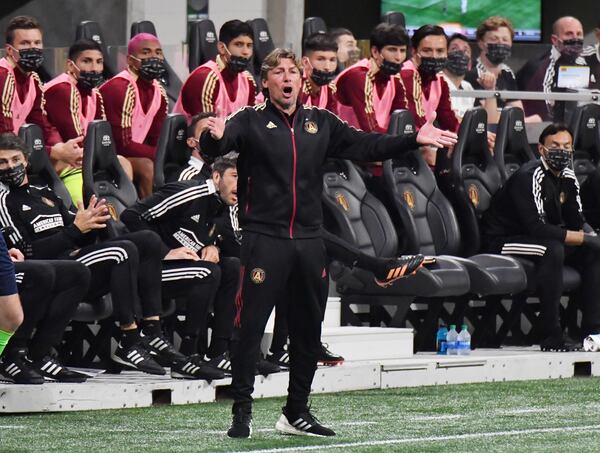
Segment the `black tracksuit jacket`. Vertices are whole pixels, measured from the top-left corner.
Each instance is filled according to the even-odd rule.
[[[363,161],[381,161],[417,147],[416,135],[391,136],[374,133],[367,133],[352,127],[327,110],[300,105],[291,117],[283,114],[268,100],[263,103],[239,110],[227,120],[224,137],[217,141],[206,130],[201,137],[201,150],[207,155],[214,157],[234,150],[240,153],[238,160],[238,192],[240,223],[244,231],[252,231],[282,238],[310,238],[319,237],[322,220],[321,196],[322,192],[322,166],[326,158],[340,158]]]

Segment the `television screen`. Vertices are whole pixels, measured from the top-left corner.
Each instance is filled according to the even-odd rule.
[[[381,0],[381,6],[382,14],[391,11],[401,12],[405,15],[407,32],[411,33],[424,24],[439,24],[450,34],[457,32],[462,33],[473,39],[478,25],[488,17],[496,15],[507,17],[512,23],[515,31],[514,41],[530,41],[535,42],[541,40],[541,0],[419,0]]]

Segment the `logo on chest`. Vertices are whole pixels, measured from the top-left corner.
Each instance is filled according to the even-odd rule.
[[[318,128],[317,124],[313,121],[306,121],[304,125],[304,128],[306,132],[311,134],[315,134],[318,132]]]
[[[196,252],[200,250],[204,245],[198,238],[192,230],[181,228],[173,234],[174,239],[182,245]]]
[[[56,228],[63,227],[64,223],[61,214],[54,214],[52,215],[39,215],[33,219],[30,223],[33,227],[35,233],[39,233],[45,231]]]

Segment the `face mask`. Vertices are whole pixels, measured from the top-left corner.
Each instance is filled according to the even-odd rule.
[[[561,55],[572,58],[576,58],[580,56],[583,50],[583,46],[584,42],[582,39],[571,39],[562,41],[562,46]]]
[[[421,57],[421,62],[419,66],[419,71],[424,74],[428,75],[432,75],[436,74],[441,71],[446,67],[448,59],[446,58]]]
[[[1,182],[10,187],[19,187],[23,182],[26,174],[26,170],[24,164],[22,163],[14,167],[5,169],[0,171],[0,182]]]
[[[27,72],[36,71],[42,64],[44,59],[42,49],[36,48],[30,48],[18,50],[19,56],[19,60],[17,64],[23,71]]]
[[[74,67],[79,70],[78,80],[77,82],[82,88],[90,90],[99,86],[103,82],[104,78],[102,72],[88,71],[83,71],[80,69],[73,63]]]
[[[572,151],[564,149],[558,148],[549,148],[543,147],[546,151],[545,160],[549,167],[554,170],[559,172],[565,169],[571,164],[573,155]]]
[[[506,44],[490,43],[487,46],[487,50],[486,55],[488,59],[492,64],[497,65],[501,64],[508,59],[511,55],[511,46]]]
[[[227,52],[229,57],[229,61],[227,65],[233,73],[239,73],[245,71],[248,67],[250,63],[250,59],[239,56],[232,55],[228,48],[225,46]]]
[[[448,56],[446,68],[453,74],[458,76],[462,76],[466,74],[470,60],[466,53],[462,51],[454,51],[449,53],[448,52]]]
[[[399,73],[401,69],[402,65],[402,63],[398,63],[392,62],[384,58],[382,63],[380,66],[380,70],[384,75],[388,76],[392,76]]]
[[[166,69],[164,64],[164,60],[154,57],[152,58],[141,59],[141,65],[139,70],[139,74],[143,79],[148,80],[152,80],[161,78],[166,72]]]
[[[330,72],[318,70],[313,68],[311,78],[316,85],[321,86],[328,85],[335,77],[335,72]]]

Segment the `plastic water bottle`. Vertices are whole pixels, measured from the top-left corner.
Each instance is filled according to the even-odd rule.
[[[444,324],[441,324],[437,332],[436,337],[436,346],[437,354],[442,355],[447,355],[446,346],[447,345],[446,340],[448,329]]]
[[[456,329],[456,325],[450,325],[450,329],[447,334],[446,341],[447,355],[457,355],[458,339],[458,334]]]
[[[471,351],[471,336],[469,332],[466,324],[461,325],[461,330],[458,336],[458,340],[457,351],[458,355],[469,355]]]

